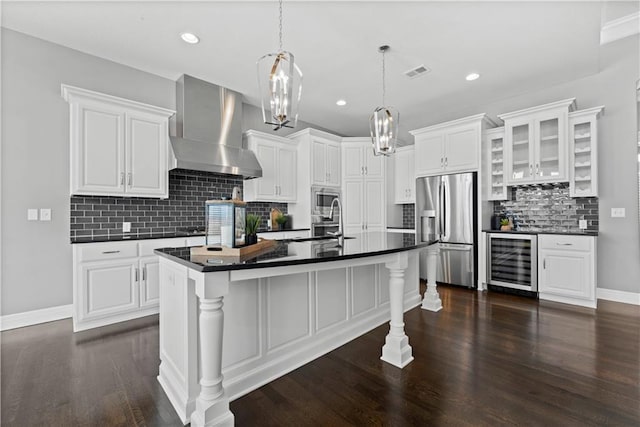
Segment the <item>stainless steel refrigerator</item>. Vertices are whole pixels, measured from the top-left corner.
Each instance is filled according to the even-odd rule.
[[[473,288],[477,287],[477,246],[476,235],[477,213],[476,172],[467,173],[418,178],[416,182],[416,237],[420,242],[435,239],[441,241],[436,282]],[[420,277],[426,280],[426,255],[423,251],[420,257]]]

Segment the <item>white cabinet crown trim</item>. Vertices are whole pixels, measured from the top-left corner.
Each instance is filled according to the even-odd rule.
[[[595,119],[599,119],[604,114],[605,106],[600,106],[582,110],[573,111],[569,113],[569,118],[578,119],[588,117],[595,115]]]
[[[61,84],[61,93],[64,100],[70,103],[86,100],[106,102],[119,107],[138,109],[139,110],[148,113],[166,115],[168,118],[176,113],[172,110],[122,98],[89,90],[76,87],[64,84]]]
[[[500,120],[506,120],[514,118],[521,116],[526,116],[534,114],[540,112],[546,111],[557,108],[564,108],[568,107],[570,113],[576,109],[576,98],[570,98],[550,103],[528,108],[506,113],[497,115]]]
[[[252,137],[256,137],[263,141],[265,140],[273,142],[282,143],[295,146],[297,142],[292,140],[288,137],[281,136],[254,130],[248,130],[243,133],[245,138]]]
[[[466,117],[445,122],[434,125],[413,130],[409,131],[410,135],[417,136],[429,132],[436,130],[449,128],[453,126],[462,125],[475,122],[482,119],[485,123],[486,127],[495,127],[499,125],[493,120],[485,113],[475,115]]]
[[[343,139],[342,137],[323,131],[311,128],[307,128],[289,135],[286,138],[295,139],[302,136],[311,136],[323,138],[331,141],[340,143]]]

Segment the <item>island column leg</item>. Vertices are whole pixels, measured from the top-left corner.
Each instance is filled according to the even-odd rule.
[[[443,308],[441,300],[437,291],[436,279],[437,275],[437,266],[439,250],[438,244],[437,243],[430,246],[426,249],[427,253],[427,285],[422,304],[422,309],[437,312]]]
[[[196,283],[196,294],[199,300],[199,331],[198,335],[199,347],[200,382],[200,393],[196,400],[196,408],[190,418],[191,426],[195,427],[214,426],[234,426],[234,416],[229,407],[229,401],[222,384],[223,379],[222,370],[222,350],[224,315],[222,310],[223,304],[223,296],[228,293],[228,273],[214,274],[201,274]]]
[[[391,321],[390,322],[390,329],[383,346],[381,360],[391,364],[397,367],[402,368],[408,364],[413,360],[412,351],[408,338],[404,330],[403,314],[404,278],[404,272],[408,265],[408,257],[406,252],[398,253],[398,258],[394,261],[384,264],[390,271],[389,292]]]

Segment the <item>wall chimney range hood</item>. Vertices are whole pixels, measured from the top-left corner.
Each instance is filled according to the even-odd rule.
[[[177,136],[170,136],[171,143],[176,160],[174,168],[238,175],[246,179],[262,177],[262,169],[254,153],[242,148],[242,94],[187,75],[182,75],[176,83],[176,130]]]

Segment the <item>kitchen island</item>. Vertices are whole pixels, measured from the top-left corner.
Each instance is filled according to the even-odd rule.
[[[297,239],[279,241],[270,251],[252,259],[238,260],[207,255],[191,255],[191,248],[165,248],[154,251],[160,256],[160,358],[159,381],[183,422],[194,426],[233,425],[233,415],[229,409],[229,402],[371,330],[390,319],[390,330],[382,350],[382,360],[400,368],[413,361],[412,350],[404,331],[403,312],[420,304],[418,268],[419,250],[437,251],[436,241],[416,244],[414,234],[370,232],[354,235],[350,238],[317,240]]]

